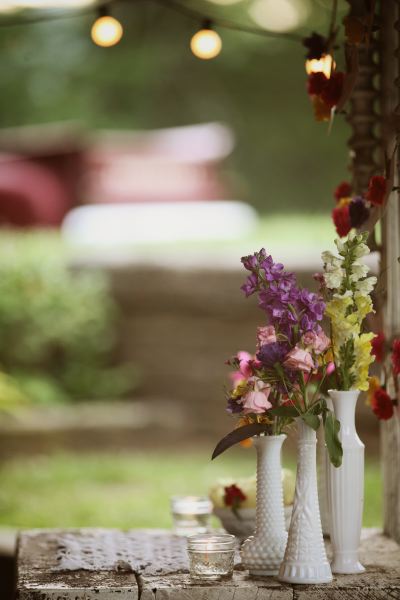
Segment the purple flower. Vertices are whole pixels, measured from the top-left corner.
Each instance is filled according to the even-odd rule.
[[[256,356],[259,361],[267,368],[273,368],[276,363],[282,363],[285,357],[289,350],[289,345],[285,342],[272,342],[274,343],[266,344],[262,345],[259,351]]]
[[[254,273],[252,273],[247,279],[245,283],[241,288],[244,292],[246,296],[247,297],[248,297],[254,293],[257,289],[258,285],[258,276]]]
[[[299,308],[304,320],[305,325],[301,327],[305,331],[310,330],[315,328],[317,322],[322,320],[325,308],[325,304],[317,294],[308,291],[304,287],[301,291],[298,303]]]
[[[361,226],[369,217],[370,212],[363,198],[359,196],[360,197],[355,197],[349,205],[349,212],[351,224],[352,227],[357,228]]]
[[[282,263],[275,263],[270,255],[266,255],[266,250],[262,249],[252,255],[242,258],[245,268],[252,272],[241,289],[249,296],[258,291],[259,307],[266,312],[269,324],[274,326],[277,332],[283,335],[293,344],[297,343],[299,336],[308,331],[315,331],[318,326],[318,321],[322,320],[325,305],[320,296],[305,289],[298,288],[294,273],[285,271]]]
[[[237,400],[233,398],[229,398],[228,400],[227,407],[226,409],[228,413],[233,414],[237,414],[242,412],[243,408],[243,407]]]
[[[241,261],[246,270],[255,271],[259,266],[260,262],[266,258],[266,252],[263,247],[259,252],[255,252],[253,255],[249,255],[241,258]]]
[[[258,265],[258,260],[256,255],[254,254],[255,255],[251,255],[244,257],[241,258],[241,261],[246,270],[252,271],[256,269]]]

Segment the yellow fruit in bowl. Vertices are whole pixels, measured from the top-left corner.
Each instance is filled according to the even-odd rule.
[[[256,508],[256,475],[245,478],[239,478],[235,479],[231,478],[221,479],[209,489],[209,497],[213,504],[214,508],[223,508],[226,506],[224,500],[225,492],[224,488],[235,484],[243,493],[247,498],[240,503],[240,508]],[[289,469],[284,468],[282,472],[283,493],[285,506],[293,505],[295,486],[295,474]]]
[[[283,488],[284,504],[286,506],[292,505],[294,500],[295,486],[296,478],[294,473],[292,470],[284,468],[282,471]]]

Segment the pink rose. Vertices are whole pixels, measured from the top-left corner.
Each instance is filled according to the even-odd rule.
[[[276,334],[274,326],[269,325],[267,326],[257,327],[257,347],[259,348],[263,345],[273,343],[277,341]]]
[[[253,371],[251,365],[252,361],[252,357],[248,352],[244,351],[239,351],[237,354],[237,358],[239,362],[239,370],[234,372],[230,373],[230,379],[235,387],[240,381],[246,380],[253,375]]]
[[[296,346],[287,354],[283,365],[290,369],[299,370],[306,372],[310,372],[314,367],[314,363],[311,354],[307,351],[300,348]]]
[[[328,348],[330,344],[330,340],[325,334],[322,330],[318,334],[312,331],[309,331],[304,334],[302,338],[302,342],[305,346],[310,348],[315,351],[316,354],[319,354],[323,352]]]
[[[311,331],[307,331],[303,336],[302,338],[302,342],[306,347],[310,347],[314,348],[314,347],[316,340],[317,335],[315,332]]]
[[[323,352],[329,347],[331,342],[329,338],[328,338],[325,334],[321,329],[321,333],[317,334],[314,349],[317,354],[319,354]]]
[[[242,375],[246,378],[250,377],[252,374],[252,370],[251,365],[252,357],[248,352],[244,351],[239,351],[237,355],[237,357],[239,361],[239,370]]]
[[[254,386],[253,390],[247,392],[242,399],[243,411],[244,414],[252,413],[259,414],[263,413],[272,406],[268,399],[271,389],[271,387],[260,379],[254,377],[249,380],[254,382]]]

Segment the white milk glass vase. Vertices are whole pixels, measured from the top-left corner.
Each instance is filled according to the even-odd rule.
[[[316,584],[329,583],[332,579],[331,569],[327,558],[323,539],[318,498],[317,481],[316,448],[317,439],[316,432],[305,423],[301,418],[297,418],[298,436],[298,457],[295,496],[285,555],[279,571],[279,581],[297,584]]]
[[[361,533],[364,496],[364,453],[365,447],[359,438],[355,426],[355,409],[359,394],[359,390],[342,391],[330,390],[329,393],[332,400],[334,413],[341,425],[339,435],[343,449],[342,464],[338,469],[329,464],[328,480],[330,519],[330,531],[333,553],[333,560],[331,565],[333,573],[352,574],[361,573],[366,570],[359,561],[358,555]]]
[[[253,438],[255,448],[257,452],[257,485],[256,508],[256,525],[255,534],[247,539],[244,543],[241,550],[242,562],[244,568],[248,569],[251,575],[256,577],[273,575],[277,574],[284,555],[287,539],[285,524],[281,460],[281,450],[286,434],[261,436]]]

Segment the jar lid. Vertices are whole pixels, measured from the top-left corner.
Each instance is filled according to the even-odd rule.
[[[188,550],[209,552],[218,551],[230,551],[234,549],[236,544],[236,539],[234,535],[228,534],[217,534],[212,533],[208,534],[199,534],[188,537]]]

